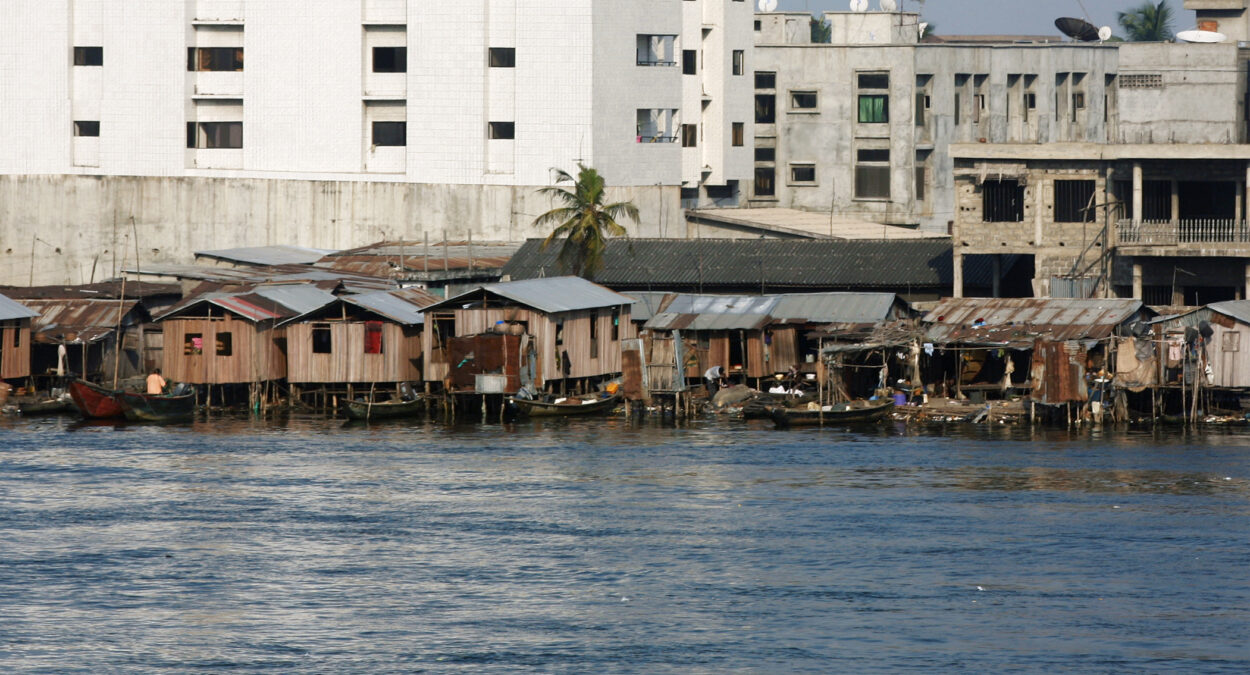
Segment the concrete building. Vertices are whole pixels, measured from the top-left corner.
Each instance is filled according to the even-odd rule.
[[[420,0],[148,0],[120,5],[102,0],[16,0],[0,26],[0,166],[0,282],[28,278],[33,265],[37,283],[83,282],[112,274],[125,263],[144,262],[183,262],[197,249],[283,244],[340,249],[380,239],[465,238],[517,241],[538,234],[529,224],[551,204],[533,193],[554,180],[553,167],[575,173],[578,162],[597,168],[613,188],[613,198],[633,199],[644,213],[637,234],[663,236],[666,222],[680,223],[680,202],[736,203],[739,183],[751,174],[751,4],[742,0],[471,0],[437,3]]]

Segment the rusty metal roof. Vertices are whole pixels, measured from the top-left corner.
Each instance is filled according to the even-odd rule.
[[[73,343],[94,342],[105,338],[113,333],[120,324],[125,327],[136,322],[132,313],[140,302],[136,300],[121,301],[112,299],[73,298],[69,299],[39,299],[24,301],[27,306],[38,312],[39,316],[32,321],[32,339],[38,343]]]
[[[14,299],[66,299],[75,298],[98,299],[136,298],[144,299],[162,296],[181,296],[181,285],[174,283],[159,283],[128,280],[124,283],[120,279],[88,284],[72,285],[57,285],[26,287],[12,286],[0,286],[0,293]]]
[[[182,302],[154,319],[160,321],[187,312],[192,308],[204,304],[210,304],[224,309],[240,317],[255,322],[288,319],[313,311],[334,301],[335,297],[332,293],[315,285],[301,284],[285,284],[287,285],[257,286],[228,291],[204,285]]]
[[[922,318],[928,340],[940,344],[964,344],[1009,346],[1031,346],[1037,337],[1060,340],[1101,339],[1112,335],[1116,327],[1137,318],[1145,309],[1140,301],[1131,299],[948,298],[941,301]]]
[[[664,296],[657,307],[659,311],[646,323],[645,328],[663,330],[716,330],[757,329],[767,325],[787,323],[869,323],[905,316],[907,311],[894,293],[832,293],[804,293],[749,296],[687,294],[671,294]]]
[[[10,320],[38,317],[38,313],[20,303],[10,299],[4,295],[0,295],[0,320]]]
[[[332,253],[321,258],[317,266],[385,277],[422,275],[428,273],[436,276],[439,272],[476,270],[500,271],[521,245],[511,243],[454,241],[425,243],[409,241],[385,241],[358,248]]]
[[[266,266],[288,264],[311,264],[330,254],[333,250],[310,248],[286,245],[272,245],[270,246],[246,247],[193,252],[196,258],[202,257],[236,263]]]

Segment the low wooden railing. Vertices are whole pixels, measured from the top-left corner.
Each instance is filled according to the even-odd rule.
[[[1239,244],[1250,244],[1250,231],[1245,220],[1205,219],[1159,221],[1136,221],[1124,219],[1116,222],[1116,241],[1118,245],[1166,245],[1234,243]]]

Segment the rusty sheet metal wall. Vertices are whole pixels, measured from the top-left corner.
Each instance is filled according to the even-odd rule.
[[[649,398],[645,381],[643,362],[643,346],[641,340],[631,339],[622,343],[622,393],[630,401],[645,400]]]
[[[0,379],[11,379],[27,377],[31,374],[30,370],[31,366],[30,346],[31,342],[30,319],[25,319],[0,322],[0,337]]]
[[[300,323],[287,326],[288,380],[293,383],[334,383],[395,382],[421,380],[421,372],[418,363],[422,355],[421,331],[419,327],[406,328],[397,324],[382,323],[382,354],[367,354],[364,349],[366,328],[364,322],[346,322],[338,321]],[[314,325],[328,325],[331,332],[331,353],[314,353],[312,349],[312,336]]]
[[[1044,404],[1058,404],[1072,402],[1083,402],[1089,399],[1085,382],[1085,369],[1086,353],[1079,342],[1072,341],[1062,342],[1039,339],[1035,341],[1031,364],[1032,398]]]
[[[475,391],[477,374],[503,374],[506,378],[505,392],[514,393],[521,387],[520,372],[522,357],[520,352],[521,336],[497,334],[483,334],[453,338],[448,342],[449,384],[453,391]]]
[[[163,333],[163,373],[168,380],[196,384],[223,384],[259,382],[284,378],[286,374],[286,356],[274,341],[285,337],[285,329],[257,325],[227,316],[223,319],[174,318],[161,322]],[[231,333],[231,355],[217,355],[216,344],[219,333]],[[195,354],[187,349],[187,334],[200,334],[203,346],[200,354]]]

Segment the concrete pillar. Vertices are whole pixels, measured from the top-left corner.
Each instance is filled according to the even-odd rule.
[[[1239,224],[1243,217],[1243,211],[1244,191],[1245,185],[1241,182],[1237,182],[1235,186],[1234,222]],[[1234,229],[1235,233],[1237,230],[1235,227]]]
[[[1137,300],[1142,300],[1143,296],[1143,272],[1141,263],[1134,261],[1132,268],[1133,298]]]
[[[992,298],[999,298],[1001,294],[1000,286],[1001,278],[1001,255],[995,253],[992,257]]]
[[[1180,217],[1179,206],[1179,181],[1173,179],[1170,184],[1171,196],[1171,213],[1170,217],[1173,222],[1179,221]]]
[[[1132,204],[1133,220],[1141,223],[1143,214],[1142,210],[1143,206],[1143,190],[1142,167],[1140,162],[1134,162],[1133,166],[1132,183]]]
[[[1245,292],[1242,298],[1250,298],[1250,261],[1245,264],[1246,281],[1245,288]]]
[[[963,256],[958,247],[958,242],[956,242],[953,252],[953,284],[952,295],[956,298],[963,298]]]

